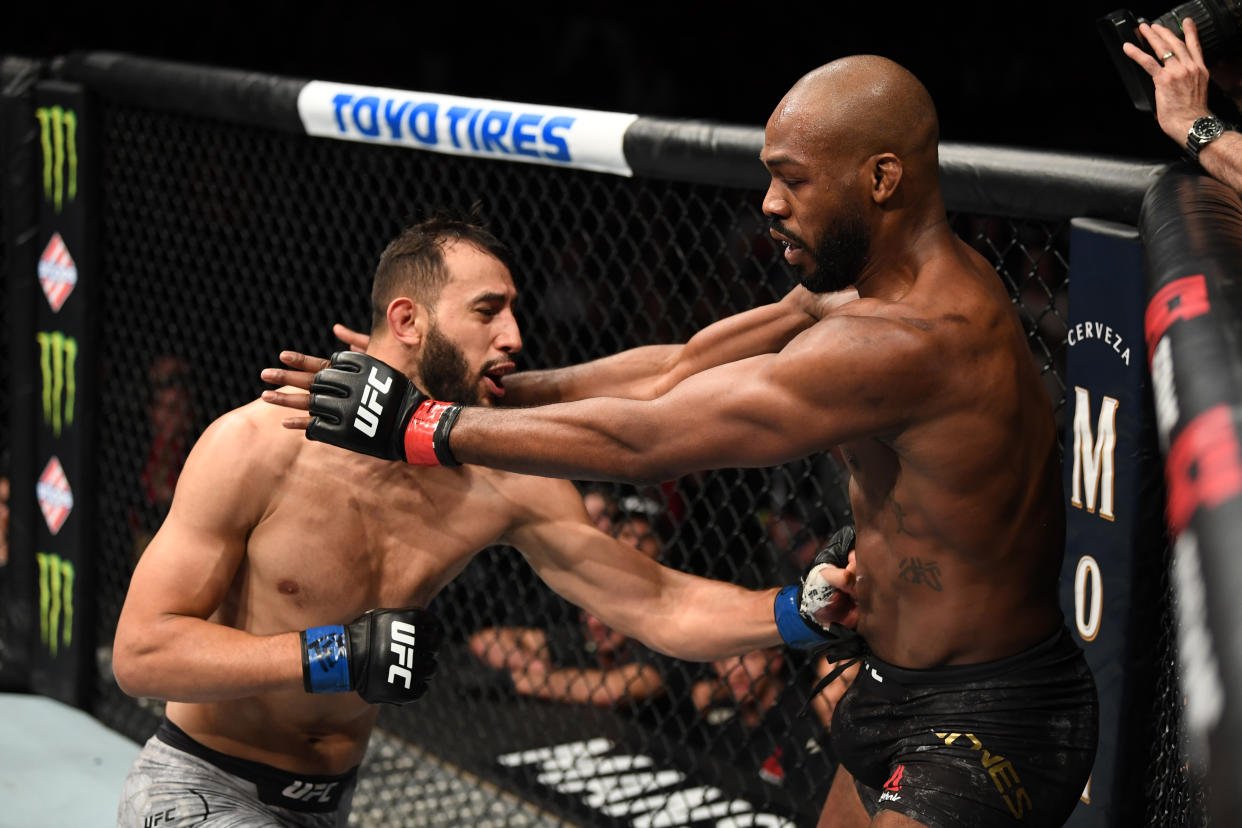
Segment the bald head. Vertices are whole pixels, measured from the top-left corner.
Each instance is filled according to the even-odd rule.
[[[795,128],[807,142],[806,149],[826,150],[838,158],[862,158],[882,152],[893,152],[908,164],[929,156],[934,161],[938,136],[938,122],[933,102],[925,87],[913,74],[888,58],[870,55],[859,55],[840,59],[815,69],[803,77],[789,90],[772,115],[772,122],[780,120]]]
[[[803,285],[816,293],[859,284],[880,249],[890,256],[928,228],[944,224],[945,214],[938,179],[938,125],[934,105],[926,89],[910,72],[888,59],[875,56],[853,56],[832,62],[805,75],[788,91],[767,122],[761,160],[772,175],[763,210],[771,221],[773,236],[785,245],[785,260],[798,271]]]

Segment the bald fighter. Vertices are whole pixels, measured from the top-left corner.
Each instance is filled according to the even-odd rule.
[[[129,695],[167,699],[166,719],[133,764],[117,817],[120,825],[345,825],[356,774],[377,715],[376,702],[407,703],[425,690],[442,632],[426,606],[481,548],[500,543],[516,547],[549,586],[614,629],[668,654],[691,660],[712,660],[780,643],[773,607],[776,590],[752,591],[665,568],[639,550],[596,529],[572,483],[481,468],[413,468],[353,454],[279,428],[282,410],[256,401],[221,416],[198,439],[179,479],[170,512],[136,566],[115,636],[113,666],[118,683]],[[371,393],[348,425],[362,434],[391,434],[396,410],[384,402],[392,390],[415,381],[442,398],[489,408],[501,395],[522,341],[512,309],[516,291],[508,265],[510,253],[492,234],[472,223],[440,218],[403,231],[384,251],[374,275],[370,353],[377,368],[365,376]],[[786,339],[813,320],[790,301],[735,322],[718,340],[720,359],[769,340]],[[713,349],[691,349],[667,364],[689,366]]]
[[[468,463],[540,475],[637,481],[664,480],[706,468],[772,466],[840,445],[849,468],[857,541],[839,537],[804,581],[804,595],[831,611],[814,617],[852,626],[866,650],[858,678],[835,709],[831,739],[841,763],[822,815],[822,826],[1061,826],[1078,800],[1092,766],[1097,736],[1097,699],[1091,674],[1064,624],[1055,589],[1064,548],[1064,509],[1053,414],[1012,303],[989,264],[950,230],[938,182],[938,122],[930,94],[907,70],[881,57],[856,56],[829,63],[798,80],[768,119],[761,159],[772,178],[762,206],[787,260],[808,290],[821,293],[853,286],[860,297],[835,308],[777,350],[702,370],[651,400],[606,397],[514,410],[439,405],[410,387],[396,431],[362,442],[338,423],[358,407],[358,384],[344,363],[318,372],[307,416],[286,419],[309,437],[419,464]],[[806,601],[777,603],[778,621],[791,619]],[[287,364],[315,371],[322,361],[294,358]],[[306,406],[306,398],[270,395],[272,401]]]

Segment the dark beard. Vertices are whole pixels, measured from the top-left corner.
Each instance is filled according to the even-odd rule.
[[[440,332],[433,322],[425,338],[418,365],[422,389],[434,399],[473,405],[479,403],[481,393],[470,373],[465,359],[460,349]]]
[[[860,212],[844,212],[833,224],[814,249],[809,249],[816,263],[815,272],[808,274],[798,267],[798,279],[802,286],[815,293],[823,293],[839,291],[854,285],[866,264],[871,235]],[[787,236],[799,245],[803,241],[785,232],[777,220],[773,220],[772,225],[777,232]]]

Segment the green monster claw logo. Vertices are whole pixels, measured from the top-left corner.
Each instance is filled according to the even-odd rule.
[[[42,379],[42,396],[44,423],[52,428],[55,436],[60,436],[63,425],[73,425],[76,394],[76,373],[75,368],[78,346],[75,338],[67,336],[59,331],[47,332],[38,332],[36,336],[40,349],[40,363]]]
[[[53,203],[56,212],[60,214],[65,199],[71,202],[77,198],[77,168],[78,162],[76,141],[77,117],[75,112],[59,106],[39,107],[35,112],[40,125],[43,167],[43,182],[45,199]]]
[[[56,656],[61,645],[67,648],[72,644],[72,629],[74,610],[74,591],[75,569],[73,563],[54,554],[38,553],[40,621],[41,640],[52,657]]]

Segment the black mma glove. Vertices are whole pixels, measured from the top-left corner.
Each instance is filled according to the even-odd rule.
[[[331,625],[311,628],[301,633],[304,688],[310,693],[329,693],[356,690],[367,703],[405,704],[417,700],[426,692],[429,679],[437,667],[436,652],[443,638],[443,630],[436,616],[428,610],[416,608],[370,610],[347,625]]]
[[[462,406],[432,400],[420,391],[400,372],[374,357],[353,351],[339,351],[330,356],[330,366],[316,373],[311,386],[309,411],[312,418],[305,432],[308,438],[384,459],[406,461],[416,465],[458,465],[448,446],[448,436]]]
[[[832,566],[845,569],[849,562],[849,553],[855,544],[855,531],[852,524],[847,524],[837,531],[812,561],[798,586],[787,586],[776,595],[774,611],[779,632],[787,645],[799,648],[814,648],[827,644],[839,637],[844,628],[836,621],[825,618],[844,618],[853,606],[853,598],[825,582],[816,571],[823,566]]]

